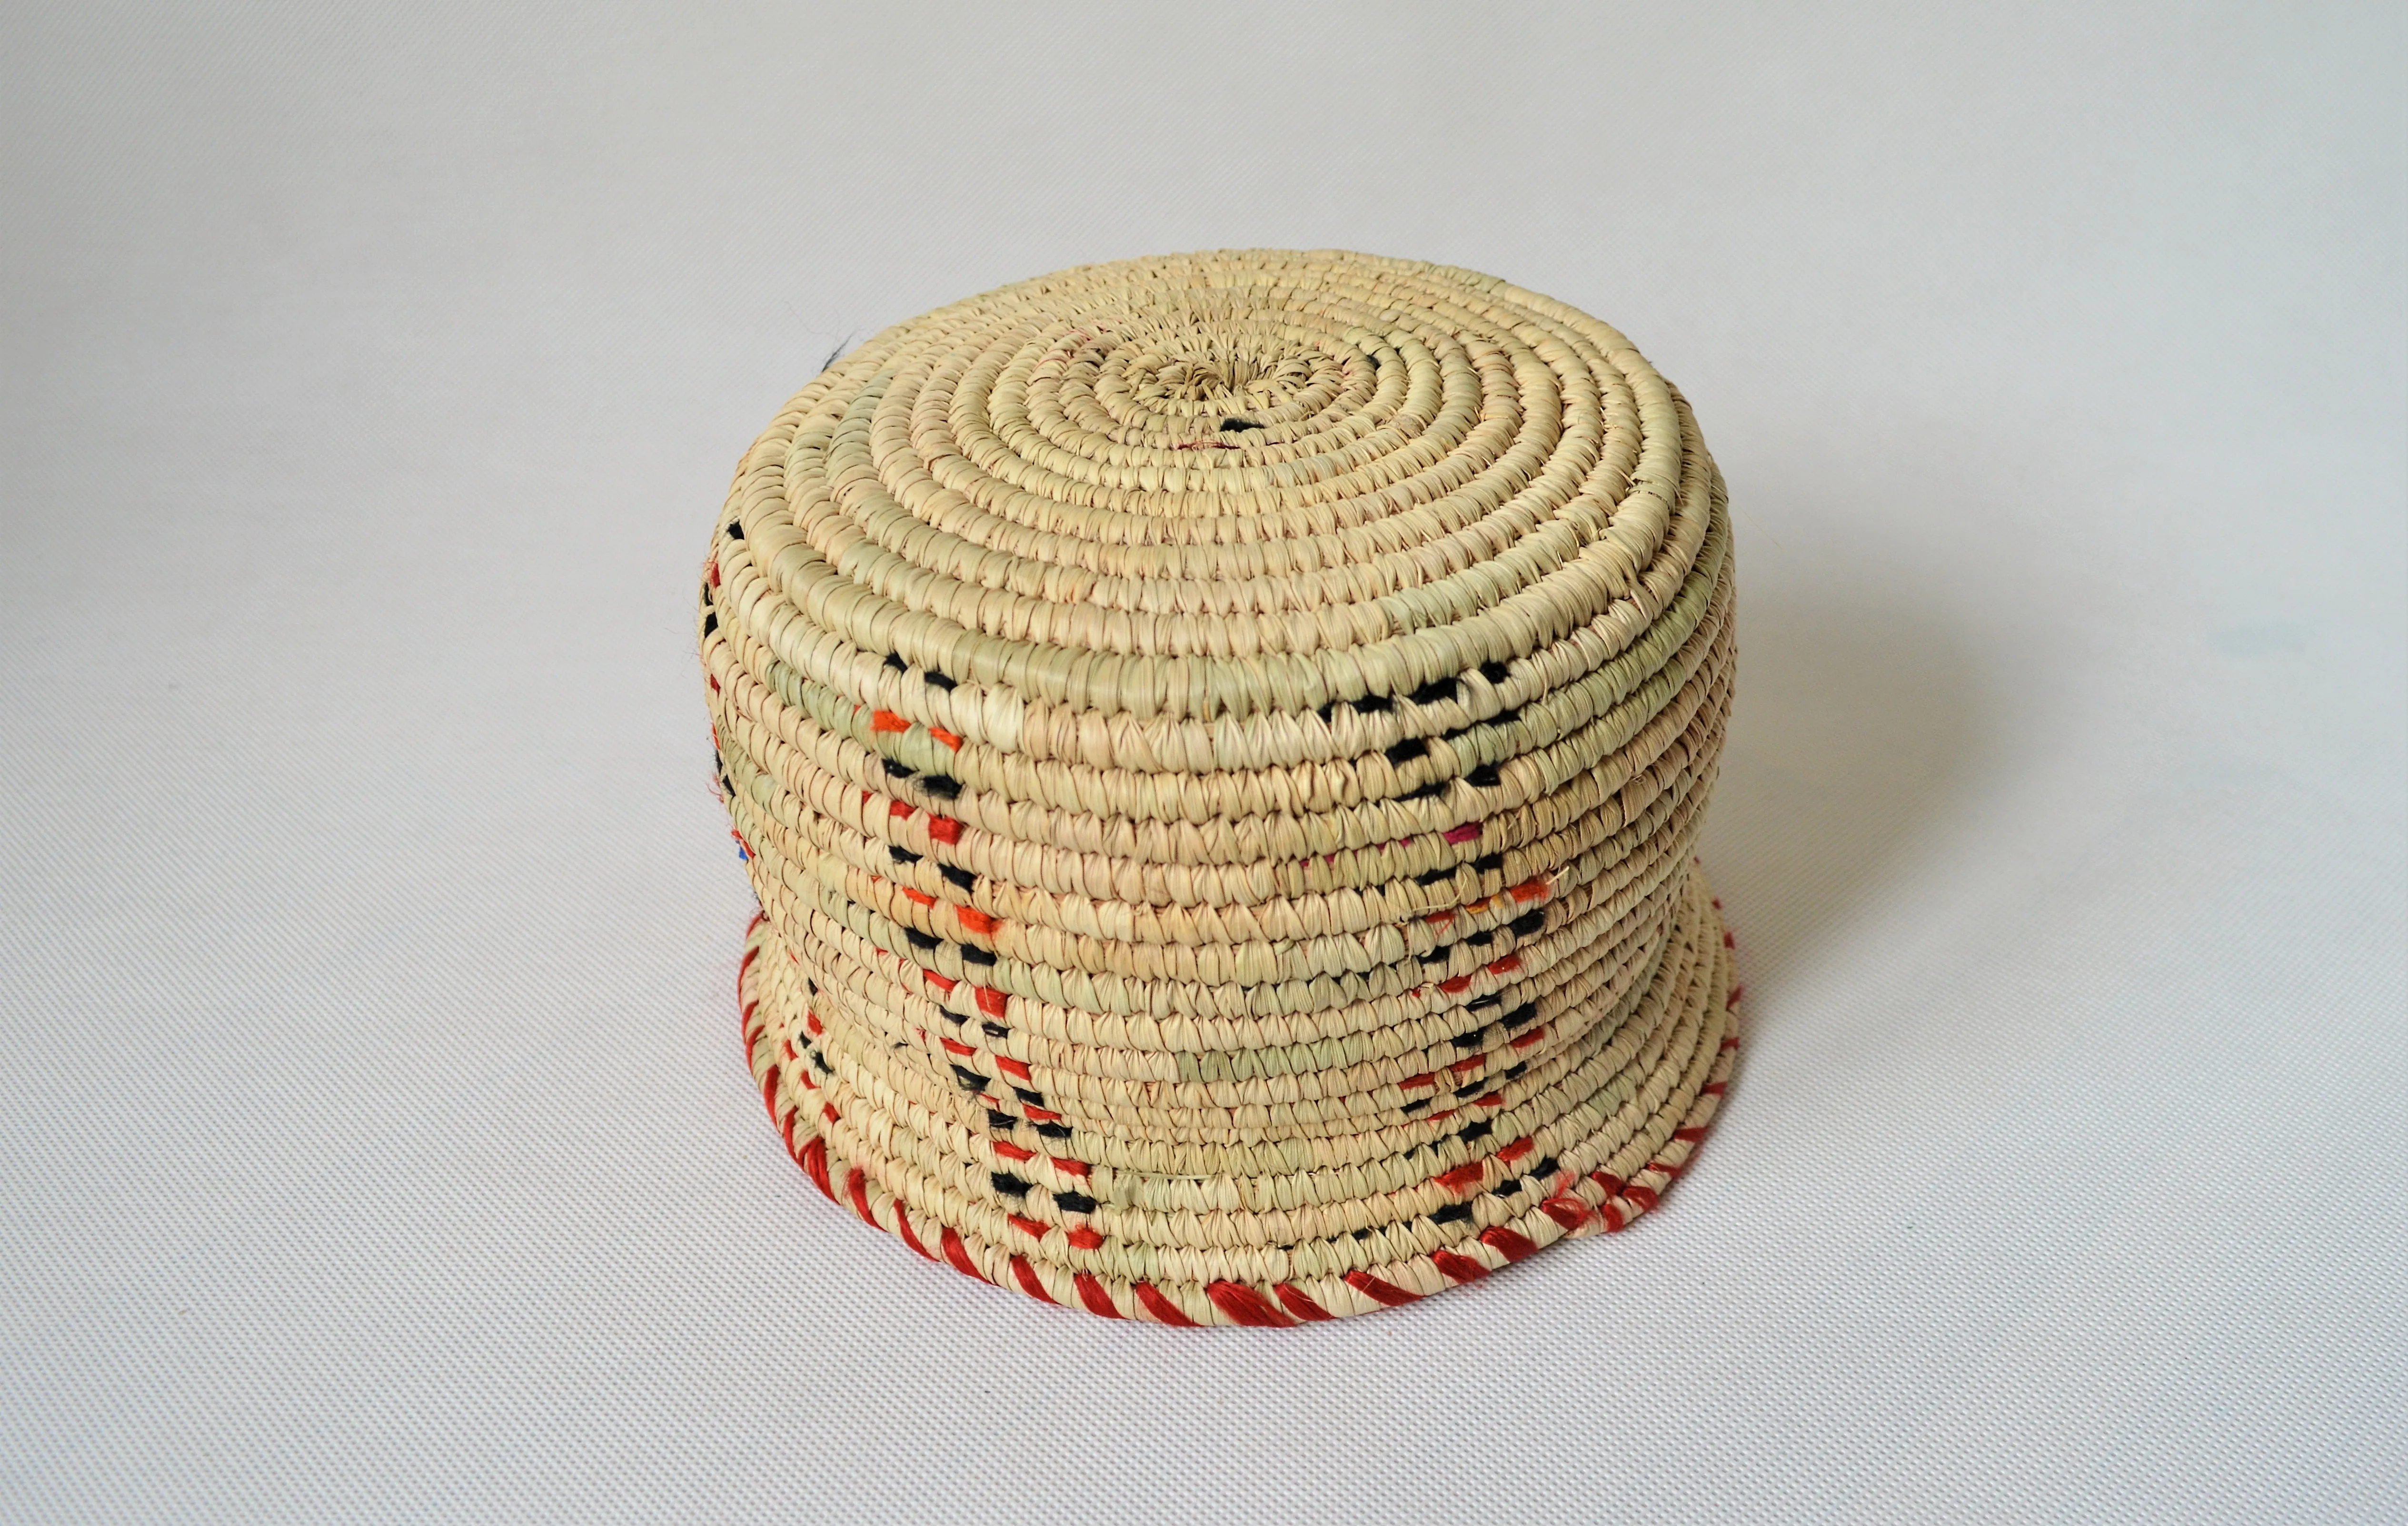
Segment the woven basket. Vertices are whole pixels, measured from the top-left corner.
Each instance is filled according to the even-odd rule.
[[[1054,1304],[1174,1325],[1289,1325],[1393,1306],[1484,1276],[1557,1240],[1627,1227],[1684,1167],[1718,1105],[1735,1050],[1730,944],[1693,855],[1730,704],[1735,653],[1729,532],[1722,483],[1684,402],[1614,330],[1559,304],[1472,272],[1341,252],[1236,251],[1085,266],[1010,286],[886,330],[805,387],[743,459],[711,544],[698,619],[722,790],[759,902],[739,978],[744,1037],[766,1102],[789,1148],[824,1193],[928,1258]]]

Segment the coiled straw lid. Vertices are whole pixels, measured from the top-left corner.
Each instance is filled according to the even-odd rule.
[[[749,934],[739,992],[749,1055],[781,1136],[822,1191],[927,1257],[1053,1303],[1167,1324],[1290,1325],[1398,1305],[1484,1275],[1556,1240],[1626,1226],[1681,1172],[1720,1099],[1734,1050],[1729,942],[1691,852],[1717,766],[1734,666],[1730,541],[1722,485],[1684,402],[1614,330],[1549,299],[1461,270],[1340,252],[1236,251],[1089,265],[1003,288],[885,331],[806,386],[744,457],[710,547],[699,620],[721,783],[762,912]]]

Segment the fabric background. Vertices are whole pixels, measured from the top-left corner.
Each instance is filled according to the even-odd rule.
[[[0,1451],[5,1520],[1354,1521],[2394,1520],[2408,1517],[2408,323],[2403,323],[2403,14],[2397,6],[1288,7],[8,6],[0,21]],[[937,304],[1064,264],[1251,244],[1359,247],[1494,271],[1617,323],[1691,396],[1731,485],[1739,539],[1743,678],[1706,858],[1739,933],[1750,1046],[1718,1132],[1659,1216],[1408,1311],[1297,1332],[1185,1334],[1074,1317],[931,1267],[818,1197],[776,1143],[739,1055],[732,981],[750,897],[712,796],[689,606],[708,528],[739,450],[836,348]]]

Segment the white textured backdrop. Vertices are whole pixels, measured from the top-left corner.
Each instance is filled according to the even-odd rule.
[[[1641,7],[122,7],[12,4],[0,20],[0,1520],[996,1522],[2378,1520],[2408,1511],[2408,326],[2403,323],[2403,14],[2395,5]],[[1495,271],[1621,325],[1692,398],[1730,482],[1740,539],[1743,680],[1707,856],[1741,936],[1751,1044],[1717,1134],[1661,1215],[1408,1311],[1303,1331],[1181,1334],[1054,1311],[926,1264],[818,1197],[775,1141],[739,1055],[731,984],[750,897],[712,799],[689,605],[709,523],[738,451],[835,347],[939,303],[1063,264],[1245,244],[1357,247]]]

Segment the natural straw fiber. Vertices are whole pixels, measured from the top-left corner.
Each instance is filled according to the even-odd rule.
[[[1175,1325],[1287,1325],[1389,1307],[1480,1277],[1557,1240],[1627,1227],[1686,1165],[1721,1097],[1735,1050],[1730,943],[1693,856],[1730,705],[1736,647],[1725,491],[1685,403],[1614,330],[1555,302],[1468,271],[1340,252],[1240,251],[1083,266],[998,290],[884,331],[804,388],[743,459],[714,536],[701,593],[700,634],[722,789],[762,909],[746,944],[739,995],[750,1058],[780,1134],[822,1191],[928,1258],[1056,1305]]]

